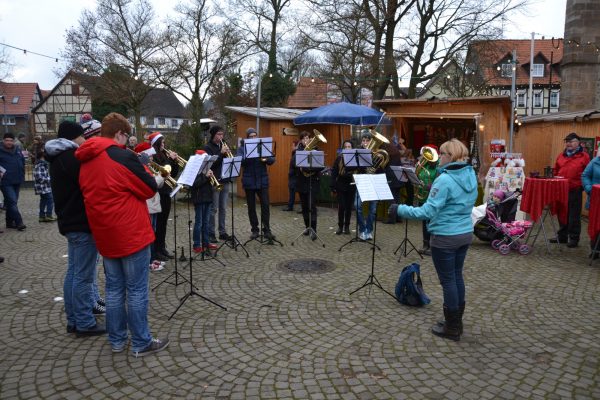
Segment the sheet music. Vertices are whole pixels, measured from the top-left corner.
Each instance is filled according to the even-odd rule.
[[[194,186],[193,185],[196,177],[200,171],[206,159],[210,157],[206,154],[200,155],[192,155],[189,159],[178,180],[177,181],[178,185]]]
[[[344,166],[348,168],[364,167],[372,165],[372,154],[371,150],[367,149],[347,149],[342,151]]]
[[[392,166],[391,168],[395,175],[397,179],[401,182],[409,182],[414,185],[422,185],[422,183],[417,176],[415,172],[415,167],[409,166],[411,167],[403,166]]]
[[[296,154],[296,166],[304,168],[315,169],[324,168],[324,151],[309,151],[297,150],[295,156]]]
[[[218,179],[226,179],[238,177],[240,174],[241,164],[243,157],[241,156],[237,156],[232,158],[224,158],[223,160],[221,177]]]
[[[394,198],[387,182],[386,174],[356,174],[353,175],[361,200],[364,201],[392,200]]]
[[[183,186],[179,184],[170,192],[169,196],[172,198],[174,197]]]
[[[148,155],[148,156],[152,156],[156,154],[156,149],[155,151],[154,147],[150,147],[150,148],[143,151],[140,153],[144,153]]]
[[[245,155],[246,158],[273,157],[273,138],[268,137],[266,138],[257,138],[245,139],[244,143]]]

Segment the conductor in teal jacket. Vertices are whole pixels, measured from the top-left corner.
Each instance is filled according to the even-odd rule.
[[[440,147],[438,176],[433,184],[427,201],[420,207],[413,207],[405,205],[393,206],[399,217],[411,219],[429,220],[427,228],[431,234],[430,245],[434,265],[443,290],[444,304],[444,321],[433,326],[432,333],[438,336],[458,341],[462,332],[462,318],[465,307],[465,286],[463,276],[463,267],[467,252],[472,240],[473,227],[471,219],[471,212],[477,196],[477,179],[473,168],[467,163],[468,149],[457,138],[443,143]]]

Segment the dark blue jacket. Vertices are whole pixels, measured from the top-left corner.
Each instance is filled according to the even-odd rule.
[[[256,190],[269,187],[269,178],[267,170],[267,165],[273,165],[275,161],[275,157],[267,157],[264,162],[259,158],[254,158],[246,159],[243,150],[243,142],[237,153],[238,156],[243,156],[242,165],[243,169],[242,176],[242,184],[244,189]]]
[[[5,148],[3,143],[0,142],[0,165],[7,170],[0,181],[0,185],[9,185],[22,184],[24,181],[25,161],[21,147],[16,144],[10,149]]]

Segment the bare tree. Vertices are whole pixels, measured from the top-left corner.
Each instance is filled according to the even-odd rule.
[[[69,67],[79,71],[85,71],[93,77],[102,77],[93,81],[94,95],[113,102],[125,104],[135,117],[137,127],[140,127],[141,104],[147,93],[159,82],[156,69],[151,67],[162,44],[151,4],[148,0],[98,0],[96,10],[83,10],[77,27],[68,30],[66,34],[66,47],[62,55],[69,61]]]
[[[431,79],[439,66],[445,65],[460,53],[465,51],[471,41],[480,38],[496,38],[500,36],[502,19],[514,12],[527,6],[527,1],[515,0],[509,0],[501,2],[494,0],[418,0],[410,18],[411,26],[406,26],[399,38],[401,43],[399,54],[404,60],[410,70],[410,82],[408,92],[408,98],[415,98],[418,85]],[[418,29],[413,29],[416,22]]]
[[[14,64],[6,47],[2,47],[0,50],[0,81],[4,81],[9,78],[12,74],[13,68],[14,68]]]
[[[155,73],[160,83],[178,94],[189,102],[192,123],[198,123],[203,115],[203,105],[211,89],[223,74],[241,62],[251,53],[251,49],[244,45],[243,37],[238,29],[232,23],[218,17],[218,11],[211,7],[208,0],[194,0],[189,4],[179,4],[176,8],[178,17],[169,21],[169,26],[166,45],[161,53],[161,62],[155,65],[157,69]]]

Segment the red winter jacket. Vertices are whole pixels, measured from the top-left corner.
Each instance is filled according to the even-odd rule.
[[[580,151],[569,157],[567,157],[564,152],[559,155],[556,160],[553,172],[555,176],[560,176],[569,179],[569,190],[573,190],[582,187],[581,176],[590,159],[588,153],[584,151]]]
[[[154,235],[150,222],[146,199],[151,198],[157,191],[156,181],[147,173],[135,154],[118,145],[112,138],[95,137],[84,142],[75,153],[81,164],[79,180],[90,227],[100,254],[109,258],[121,258],[137,252],[154,241]]]

